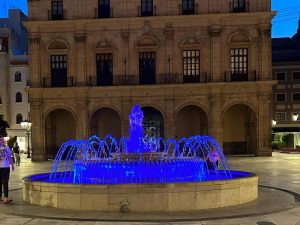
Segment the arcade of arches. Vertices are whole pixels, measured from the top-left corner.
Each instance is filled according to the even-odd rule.
[[[249,106],[242,104],[235,104],[223,111],[222,120],[223,132],[222,139],[222,143],[225,154],[255,154],[257,146],[257,121],[255,113]],[[72,139],[76,139],[76,134],[78,134],[78,125],[75,118],[71,112],[65,109],[57,109],[52,111],[46,116],[45,125],[45,134],[46,158],[54,158],[61,144],[66,141]],[[194,105],[188,105],[181,108],[175,113],[173,123],[174,137],[178,139],[182,137],[187,137],[195,135],[209,135],[209,119],[207,114],[201,107]],[[104,107],[98,109],[92,113],[89,125],[89,136],[96,135],[102,138],[109,134],[119,139],[121,136],[128,135],[128,129],[126,134],[122,134],[122,127],[128,120],[121,120],[126,115],[121,115],[114,109],[108,107]],[[142,108],[144,115],[143,125],[145,130],[145,135],[153,137],[156,136],[167,137],[171,136],[165,128],[165,123],[164,114],[154,107],[146,106]]]

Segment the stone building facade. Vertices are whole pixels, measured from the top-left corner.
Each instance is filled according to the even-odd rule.
[[[270,9],[270,1],[249,0],[167,0],[163,1],[153,0],[75,0],[30,0],[28,4],[29,8],[29,20],[25,24],[29,33],[29,62],[31,77],[31,86],[29,90],[32,124],[32,159],[36,161],[53,157],[61,143],[69,139],[86,138],[94,134],[104,137],[107,132],[119,138],[128,135],[129,124],[128,115],[132,106],[137,103],[142,106],[145,114],[144,126],[147,134],[179,138],[184,136],[209,134],[215,137],[229,154],[254,154],[258,156],[270,155],[272,86],[276,83],[272,82],[271,62],[271,20],[274,14]]]

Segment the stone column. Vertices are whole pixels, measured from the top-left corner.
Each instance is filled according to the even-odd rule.
[[[123,74],[122,75],[122,76],[129,76],[133,74],[130,74],[130,67],[129,62],[130,64],[129,44],[129,31],[127,30],[123,30],[120,32],[120,36],[122,40],[122,68],[121,70]],[[119,70],[120,72],[120,69]],[[125,79],[126,81],[126,78]]]
[[[74,37],[75,38],[76,48],[76,53],[77,57],[75,63],[76,63],[75,68],[76,72],[76,76],[74,77],[73,78],[74,86],[76,83],[76,86],[85,86],[86,83],[88,78],[87,79],[87,75],[86,52],[86,35],[83,33],[76,33]]]
[[[132,104],[131,106],[131,102],[128,98],[128,100],[122,100],[122,107],[121,130],[121,136],[124,137],[128,137],[129,135],[129,127],[130,129],[129,120],[129,115],[131,110]]]
[[[223,99],[221,95],[217,94],[211,94],[211,95],[209,98],[210,105],[209,106],[209,116],[208,120],[209,126],[208,132],[210,136],[211,136],[217,140],[222,147],[223,145],[223,134],[222,115],[222,111]]]
[[[259,27],[260,39],[260,75],[260,79],[263,80],[272,80],[272,70],[271,72],[272,64],[272,59],[271,54],[272,56],[271,37],[271,29],[268,24],[263,24]]]
[[[38,101],[31,100],[30,104],[31,110],[31,119],[32,123],[31,132],[31,141],[32,153],[31,158],[32,156],[32,161],[44,161],[46,160],[46,156],[45,135],[45,127],[43,121],[43,113],[42,109],[43,107],[42,102]]]
[[[271,115],[272,109],[272,92],[261,91],[261,92],[258,97],[258,115],[257,122],[258,126],[257,128],[258,132],[257,137],[257,150],[255,153],[256,156],[272,156],[271,141],[272,137],[272,130],[271,123],[272,113]]]
[[[174,39],[175,31],[174,31],[172,23],[166,23],[166,28],[164,29],[165,43],[165,55],[164,59],[166,60],[165,62],[165,66],[164,70],[166,71],[162,72],[166,74],[166,76],[165,77],[161,77],[161,79],[165,79],[167,82],[168,83],[172,83],[173,79],[177,79],[175,76],[174,78],[175,74],[171,72],[173,72],[174,58]]]
[[[90,121],[89,117],[88,104],[89,104],[87,100],[83,101],[80,101],[76,103],[77,109],[77,119],[76,124],[77,122],[77,126],[76,130],[77,130],[76,134],[76,138],[79,139],[85,139],[89,138],[89,131]]]
[[[222,31],[222,27],[218,25],[213,25],[209,27],[209,31],[211,47],[210,50],[211,54],[210,63],[210,72],[211,72],[210,76],[210,80],[214,82],[223,81],[224,79],[224,75],[222,70],[221,72],[221,41],[220,36]]]
[[[32,87],[38,87],[42,86],[42,82],[43,82],[40,72],[41,72],[40,68],[41,64],[40,59],[40,38],[38,35],[34,35],[30,34],[28,38],[29,38],[29,53],[30,51],[29,58],[29,64],[30,78]]]
[[[165,100],[165,113],[164,130],[164,139],[171,138],[175,138],[175,129],[174,112],[174,98],[168,97]]]

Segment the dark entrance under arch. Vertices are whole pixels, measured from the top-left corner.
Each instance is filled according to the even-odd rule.
[[[75,119],[72,114],[68,111],[64,109],[57,109],[53,111],[46,117],[45,126],[45,136],[46,154],[46,158],[49,159],[54,159],[60,147],[64,142],[69,140],[76,139],[76,124]]]
[[[110,108],[101,108],[94,113],[91,119],[90,130],[90,135],[96,135],[100,137],[100,138],[104,138],[109,134],[118,139],[121,137],[121,120],[119,114],[114,110]]]
[[[224,112],[223,117],[223,149],[226,154],[255,154],[257,146],[257,139],[256,135],[257,131],[257,123],[255,114],[253,110],[249,106],[242,104],[237,104],[232,106]]]
[[[143,125],[145,136],[150,137],[160,137],[164,138],[164,120],[162,115],[160,111],[152,107],[151,107],[145,106],[147,107],[142,107],[142,110],[144,114]]]
[[[198,135],[207,135],[208,131],[208,119],[206,114],[200,107],[192,105],[191,105],[183,107],[176,115],[175,118],[175,137],[177,138],[188,137]]]

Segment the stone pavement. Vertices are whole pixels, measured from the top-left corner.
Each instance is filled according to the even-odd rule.
[[[14,199],[13,204],[9,205],[0,204],[0,225],[12,224],[15,225],[32,225],[37,224],[50,225],[66,225],[70,224],[91,225],[113,225],[117,224],[132,225],[156,225],[160,224],[169,225],[255,225],[300,225],[300,206],[297,199],[300,195],[300,154],[290,154],[274,153],[272,157],[262,157],[258,158],[241,156],[242,157],[229,157],[229,162],[232,170],[244,170],[256,173],[258,174],[260,187],[258,200],[245,204],[239,206],[220,209],[204,210],[192,213],[160,214],[138,214],[130,213],[126,214],[118,213],[88,212],[79,212],[67,210],[54,209],[28,205],[22,201],[22,178],[25,176],[38,173],[49,172],[52,162],[32,163],[23,155],[21,164],[11,176],[10,185],[10,197]]]

